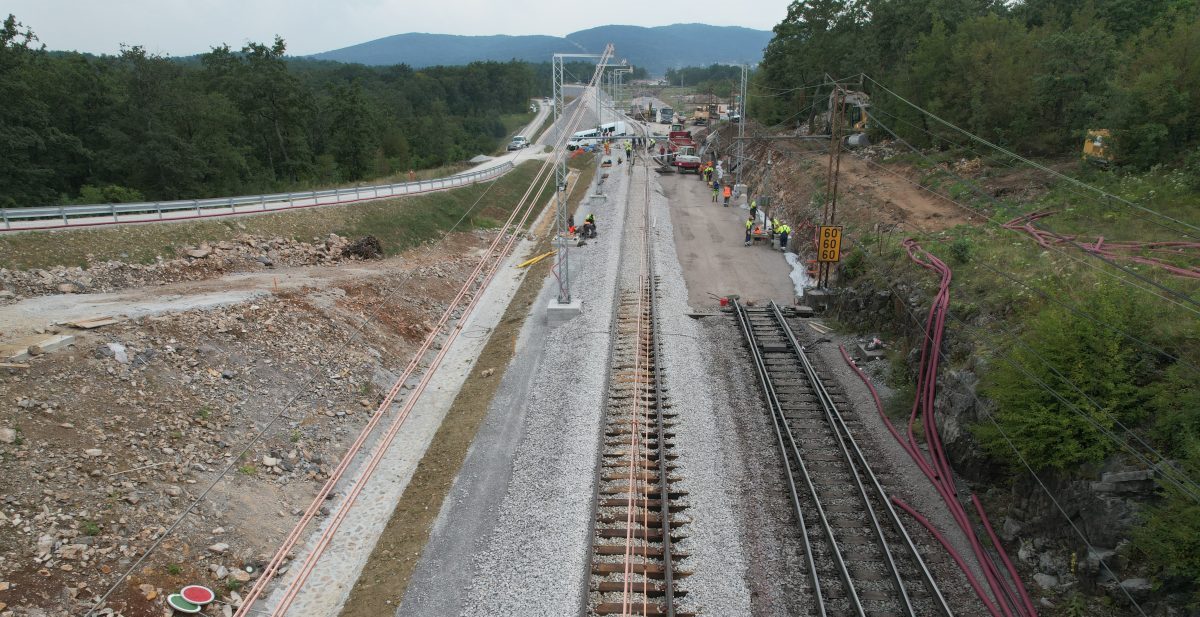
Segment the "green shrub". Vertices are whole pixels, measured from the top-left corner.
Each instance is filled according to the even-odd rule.
[[[984,392],[998,404],[994,417],[1027,461],[1036,467],[1065,469],[1100,460],[1118,447],[1100,429],[1113,432],[1116,419],[1128,425],[1143,420],[1150,391],[1146,388],[1153,367],[1138,348],[1123,335],[1054,303],[1043,307],[1017,342],[1009,346],[1004,356],[995,358],[994,369],[984,377]],[[1099,321],[1127,331],[1138,331],[1152,316],[1125,291],[1101,286],[1077,304]],[[975,426],[975,431],[983,446],[1000,459],[1016,462],[1008,443],[989,421]]]
[[[841,263],[838,272],[838,278],[844,282],[854,281],[865,273],[867,264],[865,256],[861,247],[856,246]]]
[[[973,249],[972,241],[964,236],[960,236],[951,243],[949,248],[952,259],[959,264],[967,264],[970,260]]]
[[[1149,508],[1144,515],[1142,524],[1133,530],[1133,544],[1145,553],[1146,558],[1155,569],[1157,578],[1168,582],[1167,586],[1172,590],[1187,589],[1191,590],[1193,602],[1200,603],[1200,505],[1191,497],[1173,489],[1166,491],[1166,498],[1162,504]]]
[[[110,184],[101,186],[89,185],[83,185],[80,189],[80,193],[78,198],[71,200],[71,203],[82,204],[132,203],[146,201],[144,196],[139,190]]]

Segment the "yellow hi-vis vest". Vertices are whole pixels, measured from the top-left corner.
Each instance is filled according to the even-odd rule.
[[[777,233],[785,233],[790,234],[791,230],[790,226],[786,225],[781,225],[777,231]]]
[[[746,229],[749,230],[751,229],[753,225],[753,221],[748,219],[745,224]]]

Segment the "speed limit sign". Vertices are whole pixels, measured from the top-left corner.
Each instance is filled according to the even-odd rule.
[[[826,263],[835,263],[840,261],[840,246],[843,228],[840,226],[819,226],[818,243],[818,261]]]

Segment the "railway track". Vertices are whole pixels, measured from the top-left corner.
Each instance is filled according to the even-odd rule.
[[[842,391],[832,379],[821,376],[793,333],[784,310],[773,302],[765,307],[748,307],[735,301],[732,310],[744,335],[770,412],[792,502],[801,528],[800,536],[808,565],[808,590],[811,601],[810,616],[953,615],[946,599],[854,437],[858,421],[844,418],[837,407],[845,402]]]
[[[609,381],[596,485],[590,567],[590,586],[585,612],[590,615],[655,615],[687,617],[693,613],[676,611],[676,600],[687,594],[677,583],[687,573],[677,570],[677,562],[685,557],[671,547],[682,531],[679,516],[685,509],[683,492],[673,487],[673,411],[666,395],[659,357],[659,335],[655,310],[656,291],[649,221],[649,170],[644,163],[645,197],[641,206],[640,251],[632,256],[640,263],[636,277],[629,273],[619,287],[609,367]],[[630,225],[639,217],[630,211]],[[632,193],[628,207],[636,207]]]

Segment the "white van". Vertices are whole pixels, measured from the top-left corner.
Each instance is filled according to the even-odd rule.
[[[568,151],[573,151],[580,147],[591,145],[598,142],[601,132],[597,129],[589,129],[575,132],[567,144]]]
[[[614,122],[605,124],[600,127],[601,131],[611,131],[611,134],[615,136],[625,136],[627,132],[626,122],[621,121]]]

